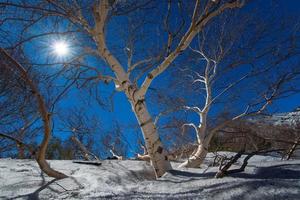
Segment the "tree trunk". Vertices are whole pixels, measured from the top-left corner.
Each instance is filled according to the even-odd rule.
[[[68,176],[51,168],[49,164],[47,162],[45,158],[46,153],[47,149],[51,136],[50,116],[47,111],[43,100],[39,94],[38,96],[39,97],[38,99],[39,109],[43,119],[44,127],[44,137],[41,144],[40,144],[36,157],[38,164],[43,172],[47,174],[48,176],[60,179],[68,177]]]
[[[45,101],[39,90],[37,86],[31,79],[28,73],[25,68],[13,58],[3,49],[1,47],[0,51],[3,57],[8,59],[7,66],[9,67],[13,67],[17,68],[20,72],[22,77],[26,82],[26,83],[30,88],[33,94],[37,101],[37,105],[39,113],[43,121],[44,135],[42,142],[39,147],[39,149],[36,156],[35,154],[35,156],[39,166],[40,166],[41,170],[47,174],[49,176],[60,179],[62,178],[66,178],[67,176],[66,175],[55,170],[51,168],[45,159],[45,156],[48,144],[51,136],[50,115],[48,112]],[[9,65],[9,64],[13,64],[14,65]]]
[[[216,173],[215,178],[222,178],[228,174],[228,171],[231,166],[237,162],[240,157],[244,154],[245,150],[246,149],[243,149],[237,153],[234,157],[230,159],[230,161],[223,166],[222,165],[223,163],[221,162],[219,169],[220,170]],[[245,167],[244,167],[245,169],[246,165],[244,162]],[[247,163],[247,160],[246,161]]]
[[[130,103],[141,128],[145,142],[148,153],[150,157],[152,166],[154,167],[155,173],[157,178],[162,176],[166,172],[171,169],[172,169],[165,150],[163,147],[152,119],[146,107],[144,97],[146,93],[146,89],[139,91],[136,85],[131,83],[129,76],[129,74],[125,72],[124,68],[118,60],[110,51],[107,47],[106,42],[104,29],[109,9],[109,1],[100,1],[99,6],[95,7],[93,13],[95,20],[95,27],[90,33],[93,37],[97,45],[98,51],[101,56],[109,65],[111,69],[114,73],[116,77],[116,89],[121,90],[126,94],[127,98]],[[138,94],[142,92],[142,95]]]
[[[179,166],[179,168],[195,168],[200,167],[200,166],[203,162],[208,152],[208,142],[204,142],[207,144],[199,144],[197,148],[197,151],[186,161]]]
[[[84,159],[84,160],[89,161],[91,161],[92,160],[90,156],[90,155],[94,157],[96,160],[100,160],[96,155],[91,152],[81,143],[77,137],[73,136],[72,135],[71,139],[79,148]]]
[[[197,140],[198,144],[197,151],[192,154],[188,159],[188,160],[183,163],[178,167],[180,168],[185,168],[183,167],[190,168],[198,168],[203,162],[207,155],[208,151],[208,147],[213,135],[213,132],[207,134],[207,117],[210,106],[209,106],[211,102],[211,90],[208,84],[206,84],[206,89],[207,93],[206,104],[203,110],[200,114],[200,117],[199,126],[196,131],[197,135]]]
[[[58,179],[67,178],[68,176],[51,168],[49,164],[47,162],[45,158],[44,154],[39,154],[36,159],[39,166],[42,171],[46,174],[51,177],[57,178]]]
[[[24,152],[25,150],[23,145],[17,145],[18,149],[18,159],[24,159],[25,157],[25,153]]]
[[[84,159],[84,160],[88,161],[92,159],[89,158],[89,154],[87,150],[81,142],[74,136],[72,136],[71,139],[74,143],[75,144],[79,147],[81,153]]]
[[[157,178],[162,176],[163,174],[172,169],[171,165],[168,159],[166,150],[165,150],[159,137],[158,134],[156,127],[147,109],[145,102],[145,100],[141,99],[143,100],[134,101],[130,101],[132,108],[133,111],[138,121],[143,134],[147,150],[150,157],[151,163],[155,171],[156,176]]]
[[[296,148],[300,141],[300,138],[297,138],[292,146],[287,153],[285,157],[286,157],[286,160],[289,160],[296,149]]]

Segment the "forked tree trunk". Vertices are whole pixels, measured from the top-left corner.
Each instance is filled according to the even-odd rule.
[[[212,138],[213,132],[207,134],[207,116],[210,108],[211,100],[211,88],[207,81],[205,83],[207,95],[206,100],[205,106],[204,108],[199,114],[200,119],[199,120],[199,126],[197,127],[194,126],[196,133],[198,145],[196,152],[195,152],[183,163],[178,167],[180,168],[184,168],[182,167],[191,168],[195,168],[200,167],[207,155],[208,151],[208,147],[210,142]],[[208,72],[207,71],[206,73],[206,80],[208,80]],[[206,72],[209,68],[207,66],[206,70]]]
[[[155,171],[156,177],[160,177],[168,171],[172,169],[171,165],[168,159],[166,150],[164,148],[160,139],[155,125],[148,111],[144,100],[139,100],[137,101],[130,101],[131,105],[132,105],[132,109],[138,121],[143,134],[148,154],[150,157],[151,163]]]
[[[145,104],[144,95],[139,95],[139,90],[136,85],[131,83],[128,73],[127,74],[119,61],[115,58],[106,45],[104,30],[105,20],[107,16],[108,8],[108,1],[104,1],[95,9],[100,9],[93,12],[96,20],[95,31],[91,33],[95,35],[94,39],[98,45],[98,52],[110,66],[116,77],[117,81],[115,82],[116,88],[122,90],[125,94],[127,98],[131,105],[133,111],[138,121],[142,131],[148,153],[157,178],[162,176],[163,174],[171,169],[171,165],[167,157],[166,150],[164,149],[152,119],[147,109]]]
[[[112,67],[120,84],[119,86],[124,92],[127,98],[131,105],[133,111],[139,123],[145,142],[148,153],[157,178],[161,176],[172,168],[167,156],[166,150],[164,148],[160,139],[154,123],[147,109],[145,102],[144,96],[137,95],[139,90],[136,85],[132,84],[128,76],[125,72],[121,65],[118,61],[110,52],[105,46],[106,45],[101,45],[100,51],[105,59]],[[101,43],[104,44],[104,42]]]
[[[114,71],[118,80],[120,84],[119,86],[124,92],[127,98],[131,105],[133,111],[138,121],[143,134],[147,150],[151,160],[151,163],[154,169],[157,178],[161,176],[172,168],[167,156],[166,150],[164,149],[153,121],[147,109],[145,102],[144,96],[137,95],[139,90],[136,85],[132,84],[128,76],[125,72],[121,65],[118,61],[103,44],[105,43],[101,41],[102,45],[100,47],[99,51],[102,52],[101,54],[110,65]]]

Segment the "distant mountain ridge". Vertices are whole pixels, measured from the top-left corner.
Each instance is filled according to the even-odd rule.
[[[294,110],[296,111],[283,113],[278,113],[270,115],[262,115],[254,117],[251,117],[247,119],[248,122],[258,124],[272,125],[279,126],[291,126],[293,127],[300,123],[300,107]]]

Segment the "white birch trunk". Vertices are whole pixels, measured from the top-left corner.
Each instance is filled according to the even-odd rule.
[[[203,162],[207,155],[208,151],[207,146],[203,144],[199,144],[196,152],[194,153],[196,154],[191,155],[190,158],[179,166],[179,168],[195,168],[200,167],[200,166]]]
[[[160,139],[155,125],[148,111],[144,100],[140,100],[136,101],[130,101],[131,105],[132,105],[132,109],[135,114],[138,121],[143,134],[147,150],[150,157],[151,163],[155,171],[156,177],[161,177],[163,174],[172,169],[171,165],[168,159],[166,150],[164,148]]]
[[[131,105],[133,111],[138,121],[141,128],[147,149],[148,153],[150,157],[151,163],[155,171],[156,177],[160,177],[166,172],[171,169],[171,165],[167,158],[165,149],[164,148],[159,137],[155,126],[145,104],[144,95],[139,95],[138,89],[136,85],[132,84],[130,80],[128,75],[118,60],[114,57],[106,45],[104,30],[103,26],[104,27],[107,9],[107,2],[103,1],[99,8],[100,11],[93,14],[96,16],[96,25],[94,34],[94,38],[98,46],[98,51],[102,58],[107,62],[114,73],[116,77],[118,83],[118,89],[122,90],[126,94],[127,98]]]
[[[213,66],[212,64],[211,66],[212,60],[206,57],[205,54],[199,51],[200,53],[204,58],[207,62],[207,63],[204,76],[200,76],[201,81],[204,85],[205,86],[206,94],[205,104],[202,110],[198,108],[197,110],[196,108],[197,113],[199,116],[199,124],[197,128],[195,128],[195,129],[197,136],[197,140],[198,144],[197,151],[190,156],[190,158],[179,166],[180,168],[184,167],[191,168],[200,167],[200,166],[203,162],[208,152],[208,147],[212,137],[212,133],[208,134],[207,131],[207,119],[208,115],[212,102],[212,82],[211,82],[214,77],[216,73],[216,62],[213,62]],[[213,71],[213,73],[210,72]]]
[[[207,113],[205,112],[200,115],[204,115],[203,116],[201,119],[202,123],[199,126],[197,133],[197,138],[198,144],[197,151],[192,154],[188,159],[188,160],[183,163],[178,167],[180,168],[185,168],[183,167],[190,168],[195,168],[200,167],[207,155],[208,151],[208,147],[212,137],[213,133],[210,133],[206,138],[206,123]]]
[[[156,128],[150,115],[148,111],[145,103],[144,96],[140,96],[137,87],[130,82],[128,75],[123,68],[116,58],[112,55],[106,46],[102,37],[99,38],[103,40],[98,40],[101,45],[99,45],[99,51],[102,56],[111,67],[117,78],[120,89],[124,91],[135,115],[138,121],[142,131],[145,142],[151,161],[153,167],[155,171],[156,177],[161,177],[163,174],[171,169],[171,165],[167,158],[165,150],[158,135]]]

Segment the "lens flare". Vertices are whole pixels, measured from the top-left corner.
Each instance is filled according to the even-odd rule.
[[[67,43],[64,41],[56,41],[53,45],[52,47],[54,52],[56,55],[61,57],[64,56],[68,55],[69,51],[69,47]]]

